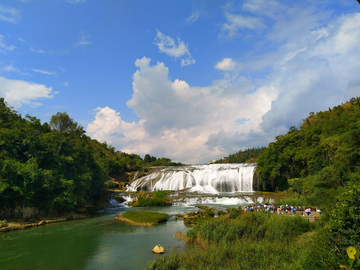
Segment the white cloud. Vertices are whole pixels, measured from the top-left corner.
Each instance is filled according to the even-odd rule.
[[[0,52],[13,51],[16,47],[13,45],[9,45],[9,46],[5,44],[4,40],[3,42],[4,38],[1,34],[0,36]]]
[[[185,81],[177,79],[171,82],[168,77],[168,69],[162,62],[151,67],[150,58],[144,58],[136,60],[135,65],[139,68],[133,76],[133,89],[134,93],[132,99],[127,102],[128,107],[132,108],[141,119],[139,123],[125,123],[114,109],[106,108],[98,109],[96,119],[88,127],[88,134],[100,140],[106,140],[123,151],[141,154],[150,153],[159,157],[164,156],[191,163],[199,162],[208,160],[210,155],[219,157],[227,153],[224,148],[209,147],[206,143],[210,135],[222,129],[228,132],[236,132],[238,125],[235,121],[244,117],[251,119],[242,125],[242,131],[249,131],[257,126],[261,120],[261,116],[256,115],[259,111],[265,113],[270,107],[271,99],[267,98],[267,93],[260,91],[251,95],[247,94],[248,90],[254,88],[247,79],[242,77],[230,78],[231,82],[225,79],[216,81],[210,87],[191,87]],[[231,150],[236,151],[238,148],[231,146]],[[256,109],[256,113],[252,109]]]
[[[283,58],[273,65],[273,69],[269,76],[270,80],[266,84],[276,88],[279,95],[277,99],[273,101],[271,110],[263,116],[262,129],[267,132],[273,129],[284,128],[298,124],[302,118],[306,117],[310,111],[328,110],[327,109],[349,99],[354,96],[358,96],[360,89],[358,75],[360,71],[360,12],[355,14],[345,15],[335,20],[328,26],[308,33],[306,37],[307,47],[302,49],[303,44],[298,44],[298,48],[291,48],[294,53],[290,53],[284,48],[285,52]]]
[[[287,132],[290,126],[296,125],[311,111],[325,110],[358,95],[360,90],[360,13],[347,14],[338,17],[330,16],[328,12],[318,12],[316,6],[302,7],[303,3],[293,3],[288,7],[284,4],[278,6],[276,1],[271,1],[265,10],[257,7],[263,0],[245,1],[249,16],[271,19],[273,23],[267,26],[265,35],[256,38],[273,49],[264,52],[252,51],[251,57],[237,58],[236,67],[241,66],[242,70],[234,69],[230,72],[224,72],[222,78],[205,87],[190,86],[186,81],[180,79],[170,80],[168,68],[162,63],[150,64],[150,59],[145,57],[135,61],[137,69],[133,76],[133,96],[127,103],[128,107],[134,110],[141,120],[137,123],[128,123],[122,120],[119,114],[113,109],[105,107],[98,109],[96,119],[87,127],[97,139],[109,141],[119,149],[144,155],[148,153],[159,157],[163,156],[189,163],[203,162],[233,153],[246,147],[257,147],[266,145],[278,135]],[[218,62],[215,67],[226,69],[232,66],[232,59]]]
[[[63,85],[67,87],[69,86],[69,82],[64,82]]]
[[[119,149],[124,148],[126,143],[130,140],[139,140],[145,137],[145,132],[142,125],[143,121],[137,124],[135,122],[131,123],[128,123],[122,120],[119,113],[112,109],[108,107],[100,108],[95,109],[96,116],[94,121],[90,123],[87,127],[87,133],[92,137],[116,145]]]
[[[240,15],[235,15],[228,12],[226,12],[225,15],[226,18],[228,23],[224,23],[222,27],[222,31],[226,33],[228,37],[232,37],[236,35],[238,33],[239,29],[244,28],[252,30],[257,30],[262,29],[266,27],[259,18],[255,17],[246,16]]]
[[[31,47],[30,50],[32,52],[36,52],[42,54],[48,54],[46,53],[50,54],[53,54],[53,52],[51,51],[46,52],[45,50],[37,49],[35,49]]]
[[[158,46],[160,52],[166,53],[167,55],[172,56],[177,58],[178,57],[185,55],[190,55],[187,45],[182,41],[178,38],[178,45],[176,45],[174,40],[170,37],[165,35],[158,30],[157,29],[157,34],[155,38],[155,42],[154,44]]]
[[[39,73],[47,75],[56,75],[56,72],[50,72],[45,70],[33,69],[31,70],[34,72]]]
[[[200,16],[200,14],[197,10],[197,12],[193,12],[190,17],[186,18],[186,22],[190,24],[191,24],[197,21]]]
[[[178,37],[177,41],[178,45],[177,46],[175,40],[170,37],[165,35],[158,30],[157,29],[157,34],[155,38],[155,42],[154,44],[158,46],[160,52],[166,53],[168,55],[177,58],[182,57],[184,55],[188,57],[186,59],[182,59],[181,66],[185,66],[190,65],[195,63],[195,60],[192,58],[187,45],[182,41]]]
[[[1,68],[0,67],[0,71],[7,72],[19,72],[19,70],[12,65],[7,65],[9,66],[5,66]]]
[[[225,71],[231,70],[235,68],[236,64],[236,62],[230,58],[224,58],[224,59],[216,64],[215,68]]]
[[[7,8],[0,5],[0,20],[6,21],[12,23],[16,23],[21,19],[20,14],[18,10],[14,8]]]
[[[91,35],[87,34],[83,32],[81,32],[80,35],[80,40],[75,44],[82,46],[90,45],[91,43],[90,38],[91,40]]]
[[[181,63],[182,68],[183,66],[187,66],[193,64],[197,63],[196,62],[196,60],[191,58],[187,58],[189,59],[183,59],[182,58]]]
[[[6,102],[7,102],[16,109],[21,108],[22,104],[26,104],[33,107],[39,106],[42,104],[34,100],[42,98],[53,98],[52,91],[52,87],[46,87],[45,85],[19,80],[13,80],[7,79],[3,77],[0,77],[0,96],[4,97]]]

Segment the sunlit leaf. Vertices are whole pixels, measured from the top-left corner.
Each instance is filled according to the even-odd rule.
[[[357,252],[356,248],[354,247],[348,247],[347,250],[347,255],[348,255],[350,259],[355,259],[355,255]]]

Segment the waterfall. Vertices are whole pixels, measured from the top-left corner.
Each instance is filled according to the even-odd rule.
[[[249,192],[253,191],[253,179],[256,163],[246,163],[242,164],[223,164],[197,165],[177,167],[168,167],[138,179],[131,182],[126,191],[131,191],[144,190],[148,191],[167,190],[183,190],[188,192],[205,193],[217,194],[220,192]]]

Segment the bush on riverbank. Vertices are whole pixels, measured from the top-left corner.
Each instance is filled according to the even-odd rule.
[[[137,223],[144,223],[159,224],[159,223],[167,221],[169,219],[169,215],[164,213],[151,212],[137,211],[130,211],[122,214],[123,217]]]

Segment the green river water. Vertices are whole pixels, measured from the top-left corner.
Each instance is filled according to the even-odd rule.
[[[156,207],[146,208],[146,211],[155,211],[169,214],[170,218],[168,222],[151,227],[130,225],[124,222],[116,220],[115,217],[125,211],[142,209],[122,208],[112,212],[99,215],[92,218],[49,224],[24,230],[0,233],[0,269],[72,269],[144,269],[149,261],[161,255],[153,254],[151,251],[155,245],[160,244],[168,251],[173,248],[182,250],[186,245],[184,241],[173,237],[177,230],[185,233],[188,229],[184,226],[182,221],[174,221],[174,215],[178,213],[185,213],[198,210],[194,207],[184,206],[172,206],[170,207]]]

